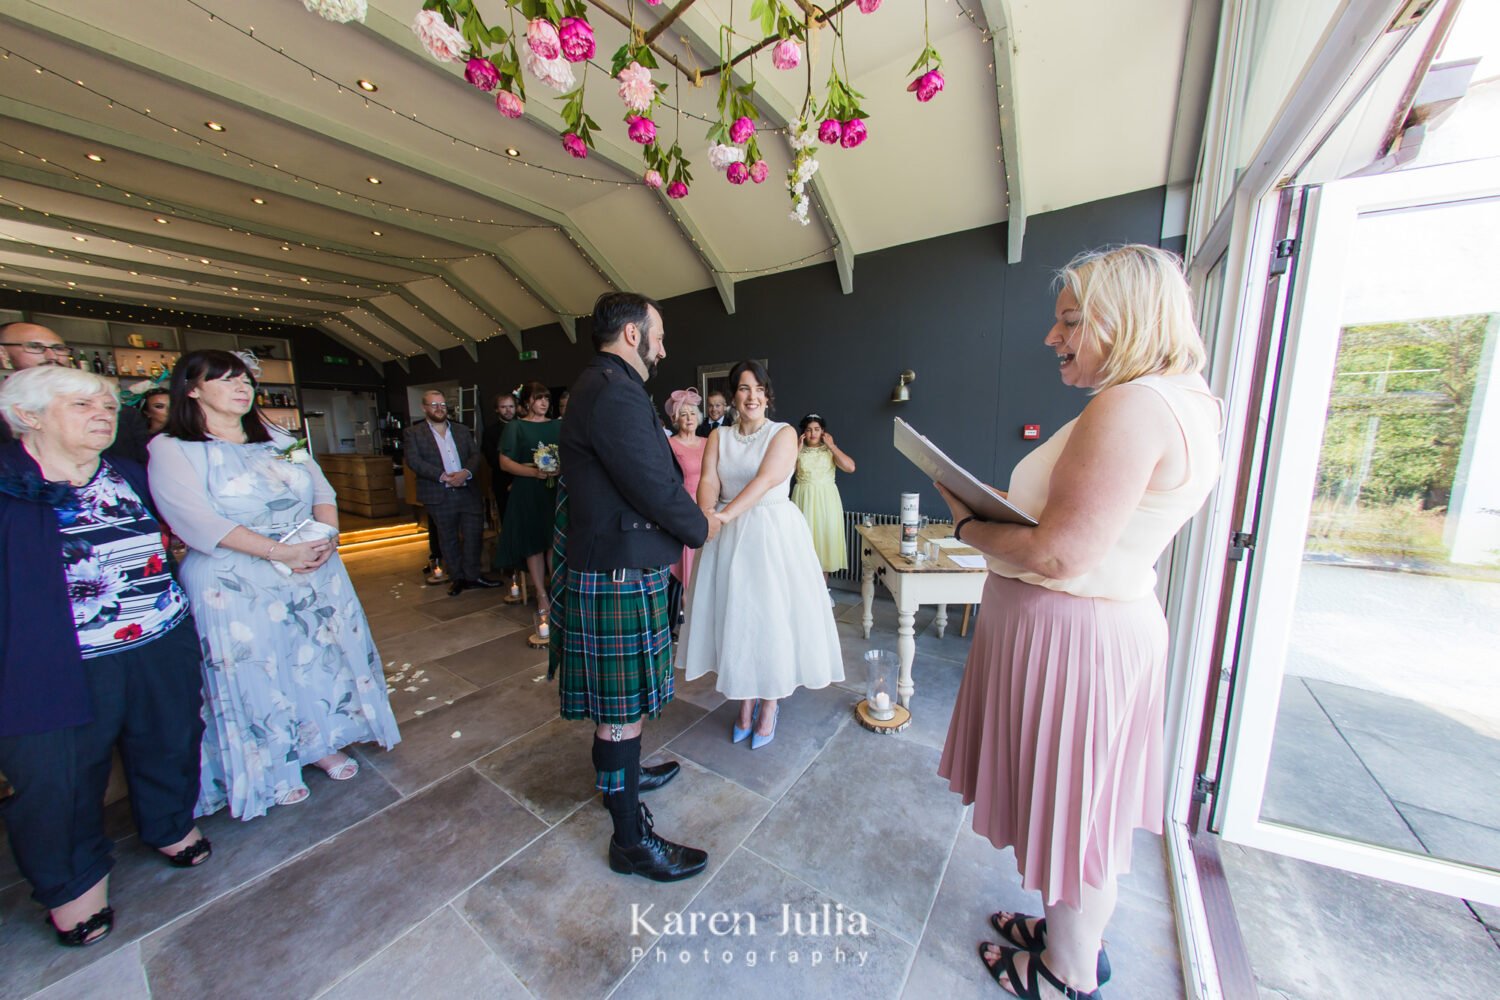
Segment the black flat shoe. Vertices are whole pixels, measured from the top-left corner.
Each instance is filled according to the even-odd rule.
[[[673,780],[680,772],[681,768],[679,763],[675,761],[670,761],[662,764],[646,767],[642,767],[639,782],[639,791],[643,792],[658,789]]]
[[[450,596],[456,596],[465,590],[469,585],[466,581],[458,580],[454,580],[451,584],[448,592]]]
[[[207,836],[200,836],[199,840],[188,846],[170,855],[162,854],[173,867],[183,868],[192,868],[205,862],[212,852],[212,846]]]
[[[611,839],[609,846],[609,867],[617,873],[640,875],[657,882],[669,882],[689,878],[703,871],[707,863],[707,852],[666,841],[653,833],[651,812],[642,804],[640,810],[641,841],[633,847],[622,847]]]
[[[1000,911],[990,915],[990,924],[1006,941],[1026,951],[1039,953],[1045,950],[1046,928],[1046,919],[1039,919],[1033,929],[1028,929],[1026,921],[1033,918],[1024,914],[1014,913],[1004,920]],[[1106,984],[1112,976],[1112,968],[1106,951],[1102,946],[1098,956],[1096,975],[1100,986]]]
[[[69,947],[83,947],[97,943],[107,937],[113,928],[114,910],[107,906],[70,930],[65,931],[57,927],[49,913],[44,917],[56,934],[60,944]],[[102,928],[103,932],[91,937]]]

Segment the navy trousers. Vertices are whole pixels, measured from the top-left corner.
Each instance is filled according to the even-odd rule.
[[[167,847],[185,838],[194,826],[193,810],[199,794],[202,691],[201,649],[194,623],[189,618],[157,640],[130,650],[85,661],[94,717],[90,724],[41,733],[0,737],[0,768],[14,787],[14,795],[0,806],[17,866],[33,888],[33,899],[50,909],[72,901],[105,877],[113,867],[112,841],[104,832],[104,799],[110,774],[112,749],[119,747],[128,784],[131,810],[141,841],[153,848]]]

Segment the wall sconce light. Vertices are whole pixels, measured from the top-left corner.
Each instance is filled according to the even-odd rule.
[[[891,394],[890,401],[897,403],[909,401],[910,397],[908,386],[917,377],[913,370],[907,369],[899,373],[897,382]]]

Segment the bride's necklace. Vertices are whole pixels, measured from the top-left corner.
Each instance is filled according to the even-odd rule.
[[[745,442],[753,440],[761,434],[772,423],[768,418],[763,418],[759,426],[752,431],[746,432],[742,431],[739,424],[734,425],[734,431],[735,435],[740,441]]]

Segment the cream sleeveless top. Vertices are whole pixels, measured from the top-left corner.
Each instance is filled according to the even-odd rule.
[[[1222,406],[1199,374],[1168,376],[1146,375],[1127,384],[1151,388],[1164,400],[1174,416],[1186,445],[1186,478],[1172,490],[1146,491],[1117,542],[1100,564],[1081,576],[1059,580],[1029,572],[995,557],[986,558],[991,573],[1078,596],[1127,601],[1142,598],[1152,592],[1156,583],[1155,563],[1185,522],[1199,510],[1218,479]],[[1052,473],[1078,420],[1074,418],[1014,467],[1007,497],[1020,508],[1040,518],[1047,505]]]

